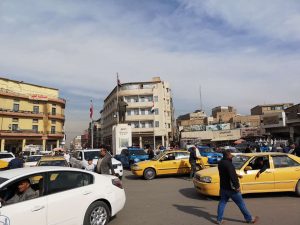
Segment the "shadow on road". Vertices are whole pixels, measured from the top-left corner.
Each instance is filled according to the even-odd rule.
[[[218,197],[214,197],[210,196],[210,197],[203,195],[199,194],[201,193],[195,192],[197,191],[193,188],[183,188],[185,189],[180,189],[179,192],[180,193],[184,196],[191,199],[198,199],[208,201],[218,201],[219,199]]]
[[[203,210],[204,209],[206,208],[202,207],[190,206],[180,205],[174,204],[173,206],[177,208],[180,211],[190,214],[200,217],[204,218],[209,221],[215,224],[216,224],[217,220],[217,216],[215,215],[213,215]],[[224,218],[224,220],[234,222],[245,223],[245,221],[234,219],[228,218]]]
[[[245,194],[244,193],[243,198],[247,199],[258,198],[278,198],[282,197],[286,198],[287,197],[292,198],[296,198],[298,197],[294,194],[296,193],[290,192],[279,192],[277,193],[257,193]]]
[[[135,175],[125,175],[125,178],[128,180],[141,180],[144,179]]]

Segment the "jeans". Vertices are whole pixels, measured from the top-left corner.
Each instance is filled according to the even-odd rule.
[[[246,221],[248,222],[252,221],[252,217],[248,210],[247,209],[242,197],[241,193],[231,190],[227,190],[221,189],[220,192],[220,196],[221,198],[218,207],[218,214],[217,219],[218,221],[222,221],[225,207],[230,197],[232,199],[239,208],[243,215]]]
[[[196,161],[192,161],[190,162],[191,166],[190,178],[193,178],[196,172]]]

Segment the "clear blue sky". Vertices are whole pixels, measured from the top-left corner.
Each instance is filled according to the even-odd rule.
[[[234,105],[241,114],[249,114],[250,108],[258,104],[281,102],[290,102],[299,103],[300,95],[299,88],[300,74],[300,0],[201,0],[63,0],[0,0],[0,41],[1,45],[0,64],[0,76],[61,89],[61,96],[67,99],[66,120],[66,132],[71,139],[88,126],[90,99],[93,99],[96,113],[100,111],[104,98],[116,84],[116,75],[118,71],[121,82],[147,81],[156,75],[171,83],[177,116],[199,108],[199,85],[202,86],[203,105],[208,113],[212,107],[220,105]]]

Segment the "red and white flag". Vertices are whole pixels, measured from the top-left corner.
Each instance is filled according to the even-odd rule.
[[[93,103],[91,99],[90,112],[90,119],[94,118],[93,117],[93,110],[94,112]]]

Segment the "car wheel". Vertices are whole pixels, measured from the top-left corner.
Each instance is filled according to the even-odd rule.
[[[296,185],[295,191],[297,196],[300,197],[300,180],[299,180]]]
[[[84,220],[84,225],[105,225],[109,222],[110,216],[110,211],[108,206],[105,202],[99,201],[92,203],[88,208],[85,215]]]
[[[156,174],[155,170],[151,168],[146,168],[148,169],[145,169],[144,173],[144,177],[146,180],[150,180],[155,178]]]

